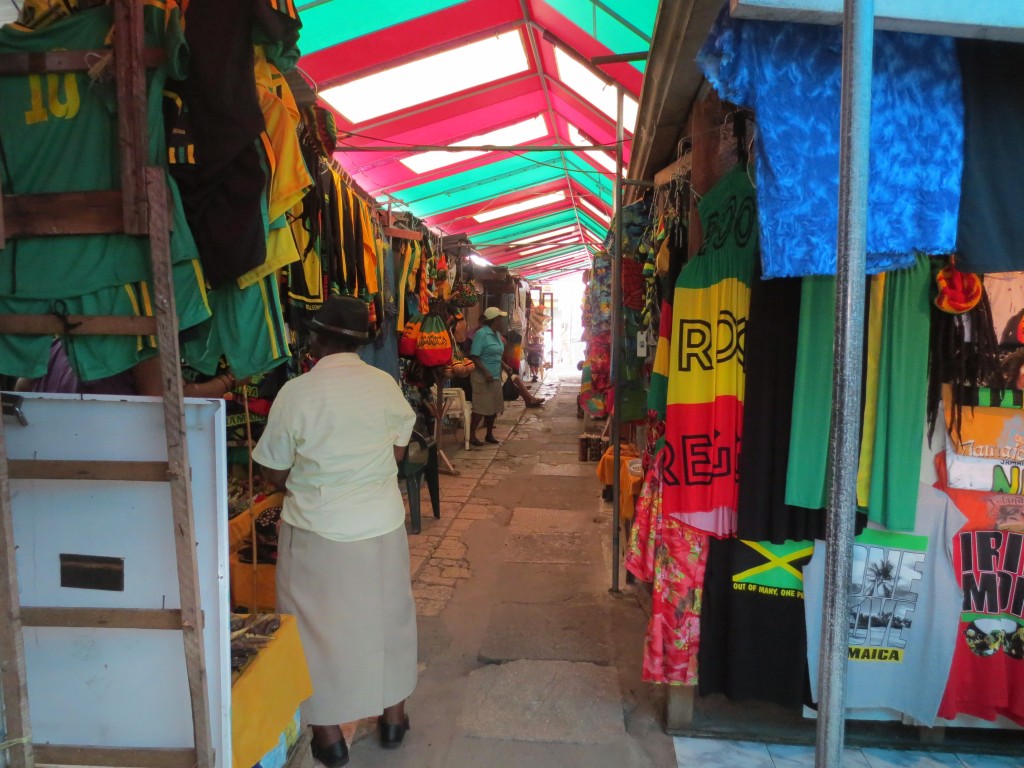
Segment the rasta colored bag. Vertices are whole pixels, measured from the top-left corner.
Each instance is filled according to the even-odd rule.
[[[406,321],[405,327],[399,339],[398,346],[398,354],[403,357],[412,358],[416,356],[418,340],[421,332],[422,318],[418,319]]]
[[[451,295],[448,300],[450,305],[463,308],[470,307],[476,304],[479,298],[477,291],[476,283],[474,279],[464,280],[457,278],[453,286]]]
[[[445,366],[452,363],[452,341],[446,325],[440,315],[430,312],[424,319],[420,331],[415,353],[416,358],[422,365],[430,367]]]

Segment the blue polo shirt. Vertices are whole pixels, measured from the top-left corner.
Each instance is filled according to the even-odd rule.
[[[489,326],[482,326],[474,336],[471,348],[470,355],[479,357],[484,366],[490,374],[496,378],[500,377],[501,371],[501,362],[504,349],[504,344],[500,336]]]

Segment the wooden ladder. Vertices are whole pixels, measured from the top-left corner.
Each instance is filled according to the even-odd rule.
[[[149,236],[156,317],[73,316],[63,319],[53,316],[0,315],[0,333],[43,334],[156,335],[159,343],[167,462],[8,461],[2,419],[0,424],[0,676],[4,706],[8,759],[12,768],[32,768],[35,763],[142,768],[214,768],[214,753],[211,737],[195,539],[176,318],[170,258],[168,204],[164,170],[146,166],[148,151],[145,67],[159,64],[164,52],[143,48],[143,3],[139,0],[115,0],[113,5],[115,30],[114,57],[118,99],[121,188],[117,191],[36,195],[0,195],[0,249],[10,237],[123,233]],[[20,606],[13,533],[10,479],[162,481],[169,483],[181,608],[176,610],[33,607]],[[32,743],[22,627],[158,628],[182,632],[193,723],[194,747],[178,749],[118,748]],[[105,50],[0,55],[0,76],[85,71]]]

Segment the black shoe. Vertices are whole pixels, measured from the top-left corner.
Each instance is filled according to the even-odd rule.
[[[319,747],[314,743],[312,746],[312,757],[327,768],[339,768],[348,764],[350,758],[347,744],[343,738],[327,747]]]
[[[401,724],[389,724],[384,722],[383,717],[378,720],[379,727],[381,746],[386,749],[393,749],[400,746],[404,738],[405,733],[410,729],[410,723],[409,718],[406,714]]]
[[[500,441],[496,439],[493,435],[487,435],[484,439],[486,443],[493,444],[500,444]]]

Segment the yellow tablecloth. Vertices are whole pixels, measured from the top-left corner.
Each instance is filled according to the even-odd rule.
[[[293,616],[282,615],[280,628],[270,643],[258,653],[233,684],[231,692],[232,746],[232,768],[251,768],[269,751],[277,745],[280,734],[292,719],[300,703],[311,696],[313,689],[300,639],[296,621]]]
[[[620,474],[619,478],[620,486],[620,517],[625,520],[631,520],[635,514],[634,499],[640,492],[643,482],[642,472],[636,476],[629,471],[629,462],[640,457],[632,446],[622,445],[620,449]],[[605,452],[598,464],[596,472],[598,479],[605,485],[613,484],[614,447],[610,447]]]

